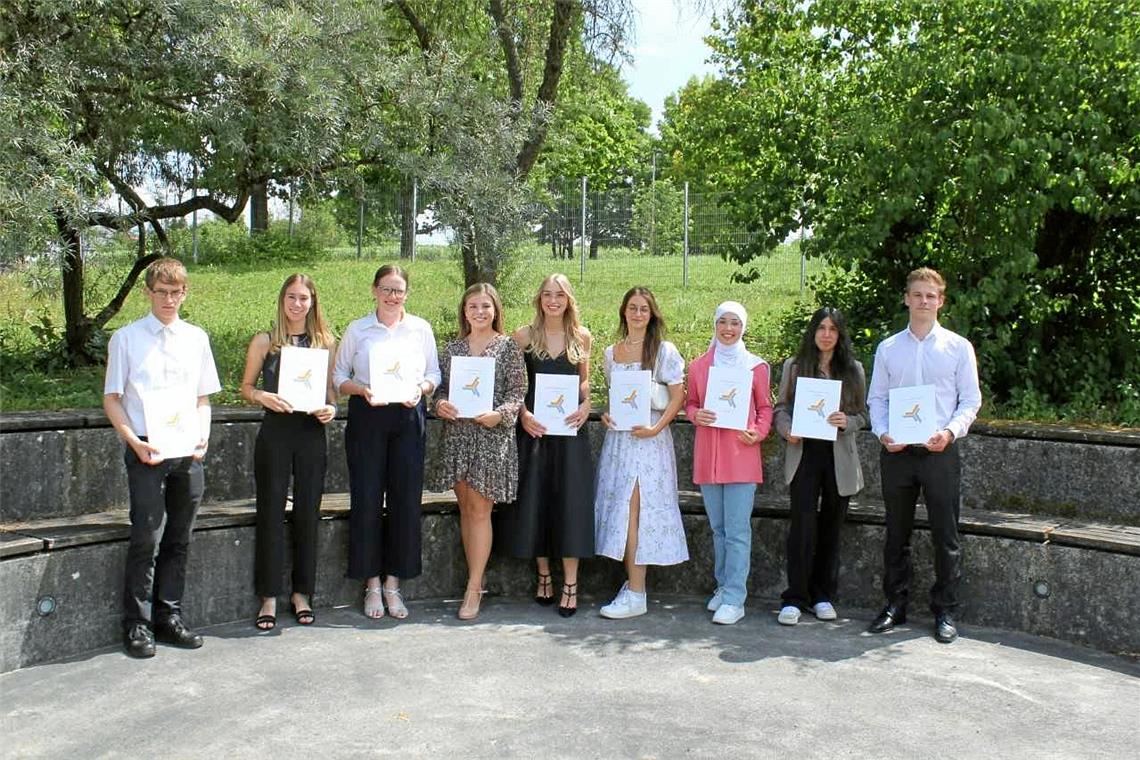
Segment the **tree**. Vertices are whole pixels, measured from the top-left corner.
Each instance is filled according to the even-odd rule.
[[[654,183],[641,186],[635,191],[632,213],[631,232],[638,239],[643,250],[650,255],[678,255],[682,253],[684,242],[684,194],[669,181],[661,180]]]
[[[686,166],[703,173],[710,186],[731,190],[738,199],[732,211],[756,236],[756,245],[742,252],[743,260],[770,250],[802,222],[814,231],[804,248],[837,264],[834,276],[817,285],[820,298],[848,309],[868,342],[901,322],[899,298],[907,271],[924,263],[939,268],[952,284],[946,319],[976,342],[984,382],[999,400],[1033,394],[1059,403],[1140,400],[1140,16],[1126,5],[1106,0],[1018,3],[984,0],[874,2],[869,0],[747,2],[726,21],[714,45],[726,76],[683,94],[671,130]]]
[[[629,238],[630,204],[628,185],[639,172],[638,167],[651,152],[652,137],[648,132],[651,115],[648,105],[630,96],[617,68],[591,55],[579,43],[570,52],[558,107],[553,116],[548,137],[531,178],[532,186],[545,189],[548,197],[538,239],[550,241],[554,258],[570,257],[574,239],[581,235],[582,190],[580,178],[587,179],[586,220],[590,259],[597,258],[602,241],[625,241]]]
[[[396,0],[392,7],[406,23],[423,56],[423,75],[427,81],[446,84],[442,71],[451,70],[457,57],[464,63],[454,69],[458,80],[451,80],[467,109],[457,112],[444,103],[426,114],[423,124],[424,162],[436,170],[427,173],[433,191],[440,195],[439,212],[456,230],[461,244],[465,282],[494,282],[509,245],[521,232],[527,197],[526,180],[535,166],[550,129],[551,116],[558,101],[564,66],[574,33],[588,36],[587,45],[604,38],[619,50],[629,20],[626,0],[550,0],[540,3],[491,0],[485,4],[436,4]],[[485,31],[496,42],[493,50],[482,44]],[[588,15],[595,23],[583,24]],[[496,158],[506,151],[506,161]]]
[[[2,59],[4,114],[0,121],[4,143],[16,145],[15,159],[4,158],[1,187],[9,188],[0,221],[5,233],[22,226],[43,230],[42,220],[51,219],[61,259],[65,321],[65,355],[76,364],[100,359],[97,340],[104,325],[118,312],[141,272],[159,253],[145,248],[144,227],[150,227],[163,250],[170,251],[164,224],[199,209],[231,222],[242,213],[251,192],[278,178],[314,176],[340,165],[350,142],[367,145],[379,142],[360,133],[358,124],[368,124],[372,98],[389,90],[376,73],[392,70],[379,59],[366,3],[353,0],[325,3],[319,16],[301,6],[258,0],[237,4],[214,0],[164,2],[75,0],[65,3],[28,0],[8,4]],[[91,227],[140,230],[140,251],[113,298],[92,316],[86,309],[81,233]],[[195,192],[170,204],[151,201],[136,189],[149,179]],[[113,190],[129,207],[122,212],[105,209],[103,201]]]

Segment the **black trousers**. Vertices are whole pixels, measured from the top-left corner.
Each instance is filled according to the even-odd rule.
[[[128,476],[130,531],[124,580],[122,623],[126,628],[138,623],[151,625],[181,616],[189,545],[195,517],[204,492],[204,477],[202,464],[191,457],[170,459],[153,466],[140,461],[130,447],[126,447],[124,458]]]
[[[788,586],[782,595],[783,605],[807,609],[820,601],[834,601],[838,585],[840,534],[849,504],[849,497],[838,495],[835,471],[834,446],[830,441],[804,439],[800,463],[790,486],[791,511],[786,550],[786,569]]]
[[[898,453],[890,453],[883,449],[880,457],[882,489],[886,510],[886,542],[884,548],[884,571],[883,590],[888,602],[903,608],[908,604],[912,574],[911,541],[916,503],[921,490],[926,504],[934,552],[936,580],[930,592],[930,610],[935,613],[955,611],[959,604],[958,593],[961,576],[961,554],[958,531],[960,484],[960,456],[956,443],[951,443],[944,451],[936,453],[919,447],[909,447]]]
[[[345,444],[350,486],[349,555],[347,577],[357,579],[388,575],[412,579],[421,573],[421,512],[425,443],[425,407],[423,401],[412,409],[399,404],[373,407],[358,396],[351,396],[345,436]]]
[[[311,595],[315,589],[318,520],[327,464],[327,444],[325,428],[313,415],[297,413],[289,414],[266,411],[256,440],[254,458],[256,495],[255,591],[261,597],[275,597],[283,593],[283,572],[285,552],[285,526],[287,493],[292,480],[293,504],[290,518],[293,542],[292,567],[292,592]]]

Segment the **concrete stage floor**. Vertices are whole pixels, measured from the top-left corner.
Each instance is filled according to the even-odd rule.
[[[862,633],[874,611],[840,609],[840,621],[823,624],[807,614],[796,628],[776,624],[774,603],[751,602],[748,616],[736,626],[713,626],[699,598],[652,596],[649,615],[626,621],[606,621],[596,614],[602,600],[586,598],[577,617],[566,620],[528,600],[487,598],[477,622],[456,621],[457,600],[412,601],[410,619],[368,621],[355,609],[318,609],[316,625],[303,629],[285,614],[272,634],[258,634],[250,621],[205,628],[206,646],[191,652],[160,645],[156,658],[136,662],[114,649],[0,675],[0,756],[17,758],[339,758],[344,757],[551,758],[796,757],[861,758],[1128,758],[1140,751],[1140,665],[1131,660],[1029,635],[968,626],[949,647],[933,641],[929,617],[914,619],[889,636]]]

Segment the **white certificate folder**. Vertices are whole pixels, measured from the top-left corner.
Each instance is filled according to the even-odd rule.
[[[278,394],[296,411],[308,413],[325,406],[327,399],[328,367],[328,350],[290,346],[283,346],[280,351]]]
[[[791,435],[799,437],[835,441],[839,429],[827,422],[827,417],[839,409],[842,385],[841,381],[815,378],[798,377],[796,382],[795,401],[792,418]]]
[[[889,425],[888,434],[896,444],[924,444],[936,433],[935,388],[932,384],[889,389]]]
[[[703,407],[716,413],[716,419],[710,426],[726,429],[746,430],[747,426],[753,376],[750,369],[731,369],[713,366],[709,370]]]
[[[194,455],[202,437],[197,409],[197,396],[193,389],[186,387],[145,392],[142,398],[148,443],[158,449],[163,459],[172,459]]]
[[[388,341],[373,344],[369,352],[369,368],[370,390],[374,401],[386,403],[402,403],[417,398],[416,386],[422,382],[425,369],[425,360],[421,352],[399,341]]]
[[[579,430],[566,424],[565,418],[577,410],[580,380],[579,375],[538,373],[535,376],[534,415],[539,423],[545,427],[547,435],[576,436]]]
[[[473,418],[479,415],[493,410],[494,385],[495,381],[495,359],[491,357],[468,357],[456,356],[451,359],[448,400],[456,407],[460,418]]]
[[[617,430],[624,431],[632,430],[634,426],[649,427],[651,407],[650,402],[652,376],[652,372],[648,370],[611,372],[609,392],[609,416]]]

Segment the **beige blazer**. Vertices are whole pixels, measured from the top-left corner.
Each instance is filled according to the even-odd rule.
[[[834,443],[834,455],[838,493],[842,496],[852,496],[865,486],[856,444],[856,433],[869,425],[868,413],[865,407],[861,413],[848,413],[848,427],[839,432]],[[785,483],[790,484],[800,464],[803,448],[802,443],[786,443],[784,465]],[[778,400],[774,410],[774,423],[780,435],[786,440],[789,436],[792,422],[792,411],[788,403]],[[784,362],[777,399],[786,398],[794,361],[794,356]],[[865,388],[865,374],[861,363],[855,361],[857,372]]]

